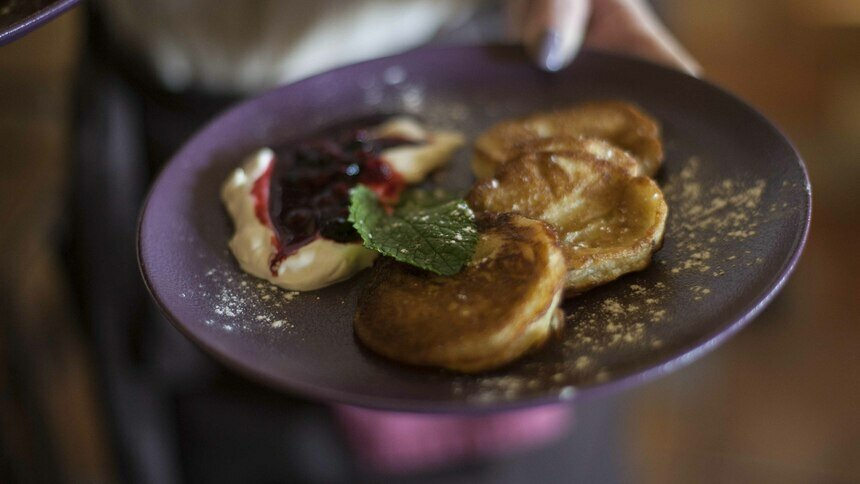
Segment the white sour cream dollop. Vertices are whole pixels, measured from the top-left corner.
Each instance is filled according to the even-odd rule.
[[[275,159],[274,152],[268,148],[262,148],[247,158],[242,165],[231,173],[222,188],[221,197],[234,223],[235,231],[228,245],[243,271],[286,289],[304,291],[318,289],[346,279],[372,265],[378,254],[359,243],[339,243],[320,237],[280,261],[273,272],[272,261],[278,252],[272,241],[276,235],[273,230],[258,219],[255,212],[256,199],[252,192],[255,182],[266,173]],[[428,173],[444,164],[464,142],[460,133],[429,131],[411,118],[395,117],[371,131],[376,137],[397,136],[423,143],[389,148],[379,155],[402,175],[406,183],[416,183],[425,178]]]

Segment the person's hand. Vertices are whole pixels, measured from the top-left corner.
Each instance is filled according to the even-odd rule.
[[[542,68],[549,71],[560,70],[569,64],[583,45],[590,47],[634,55],[679,69],[693,75],[701,74],[701,67],[667,30],[644,0],[509,0],[509,12],[513,26],[524,43],[531,57]]]

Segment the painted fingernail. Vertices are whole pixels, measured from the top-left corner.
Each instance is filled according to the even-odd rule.
[[[561,35],[554,29],[546,29],[538,41],[530,45],[529,53],[533,61],[542,69],[551,72],[556,72],[568,65],[571,59],[570,53],[565,51]]]

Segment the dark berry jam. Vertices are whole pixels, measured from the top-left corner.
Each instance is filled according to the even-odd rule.
[[[374,190],[383,202],[396,203],[405,184],[403,177],[379,156],[382,151],[389,148],[416,143],[403,138],[372,138],[367,127],[351,126],[327,131],[311,140],[277,149],[273,168],[259,179],[257,183],[268,184],[269,190],[266,198],[254,188],[258,206],[269,206],[265,215],[258,210],[257,216],[263,224],[271,225],[278,239],[272,241],[279,251],[270,264],[274,274],[282,260],[319,236],[341,243],[360,241],[360,237],[348,220],[349,190],[359,182]]]

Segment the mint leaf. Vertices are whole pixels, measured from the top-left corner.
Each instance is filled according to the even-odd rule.
[[[466,262],[472,258],[478,238],[474,214],[463,199],[446,200],[437,194],[413,194],[405,196],[403,202],[390,212],[379,203],[378,197],[372,190],[359,184],[351,192],[349,220],[361,236],[365,246],[403,262],[446,276],[457,274]]]

